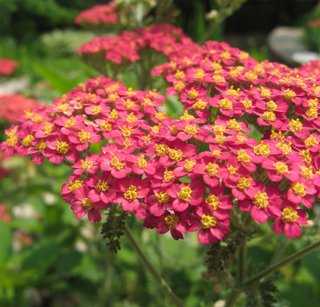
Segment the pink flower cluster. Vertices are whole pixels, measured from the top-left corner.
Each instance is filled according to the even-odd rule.
[[[1,204],[0,205],[0,220],[1,220],[5,223],[9,223],[11,219],[9,215],[6,212],[5,206]]]
[[[36,108],[40,106],[40,104],[37,100],[30,98],[28,98],[20,94],[7,94],[0,96],[0,118],[3,118],[9,122],[13,123],[17,122],[18,117],[22,114],[24,114],[24,110]]]
[[[11,75],[18,66],[18,63],[14,60],[2,58],[0,58],[0,76],[3,75]]]
[[[84,25],[89,24],[117,24],[118,20],[118,15],[116,11],[116,5],[112,0],[110,3],[103,5],[98,5],[91,8],[83,11],[76,17],[74,21],[76,24],[80,24]]]
[[[171,60],[173,60],[179,57],[190,57],[201,49],[201,47],[195,43],[183,33],[181,29],[175,27],[169,24],[161,24],[157,25],[153,24],[149,26],[137,29],[131,32],[123,32],[114,37],[96,37],[89,42],[80,47],[77,51],[81,58],[86,62],[90,63],[96,60],[98,61],[99,65],[105,65],[109,61],[118,64],[136,62],[143,56],[146,49],[148,47],[165,55]]]
[[[260,223],[274,220],[274,230],[277,235],[284,231],[287,237],[298,237],[301,233],[301,225],[307,224],[307,214],[303,208],[311,209],[320,192],[320,158],[319,111],[320,83],[318,75],[304,70],[294,70],[277,63],[264,62],[258,63],[246,53],[225,43],[207,42],[199,52],[189,57],[183,57],[157,67],[153,74],[161,74],[172,86],[166,90],[169,95],[178,95],[184,106],[184,114],[178,119],[173,119],[158,109],[166,99],[156,91],[135,91],[118,82],[102,77],[89,80],[72,91],[54,100],[54,106],[25,112],[19,119],[22,123],[5,131],[9,138],[0,145],[8,156],[16,152],[21,156],[31,155],[31,161],[40,165],[45,158],[58,165],[64,160],[69,163],[74,170],[68,181],[62,187],[62,196],[70,205],[75,215],[79,218],[87,214],[90,221],[95,222],[101,219],[100,209],[106,209],[113,203],[122,205],[123,210],[133,212],[149,228],[156,228],[158,233],[170,232],[175,240],[183,237],[183,233],[197,231],[200,243],[212,243],[223,238],[230,230],[230,210],[249,211],[252,219]],[[101,153],[90,154],[90,143],[101,143]],[[263,137],[250,135],[252,125]]]

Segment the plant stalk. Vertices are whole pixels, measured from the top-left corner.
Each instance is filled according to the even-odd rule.
[[[164,292],[170,299],[175,306],[180,307],[184,307],[184,306],[177,296],[176,296],[172,290],[166,282],[160,275],[158,272],[148,259],[135,239],[129,228],[127,224],[126,223],[125,230],[125,235],[127,238],[130,244],[146,268]]]
[[[266,276],[271,274],[276,271],[282,267],[291,263],[314,251],[319,248],[320,248],[320,241],[317,241],[292,255],[277,263],[264,270],[263,270],[254,276],[245,281],[244,285],[249,285],[258,281]]]

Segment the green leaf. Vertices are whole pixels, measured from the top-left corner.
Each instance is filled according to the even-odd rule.
[[[7,261],[9,257],[11,252],[12,242],[12,233],[10,227],[1,220],[0,221],[0,232],[1,236],[0,243],[0,267],[4,266]]]

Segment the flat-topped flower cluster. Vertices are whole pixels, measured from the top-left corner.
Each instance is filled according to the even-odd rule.
[[[301,233],[301,225],[307,224],[307,214],[303,208],[311,209],[320,192],[319,168],[320,126],[318,115],[320,89],[318,76],[307,69],[291,69],[277,63],[264,62],[258,63],[247,54],[225,43],[209,42],[191,57],[182,57],[156,68],[153,74],[161,74],[173,86],[167,87],[167,95],[178,95],[184,106],[184,114],[178,119],[172,119],[159,109],[166,97],[155,91],[136,91],[105,77],[91,79],[63,96],[54,100],[54,106],[25,111],[19,119],[22,123],[5,131],[9,138],[0,147],[9,155],[16,153],[23,156],[30,155],[33,162],[39,164],[47,157],[51,163],[59,164],[66,160],[74,170],[68,181],[62,187],[62,197],[67,201],[78,218],[88,215],[90,221],[95,222],[101,219],[100,209],[107,209],[111,203],[122,205],[123,210],[133,212],[149,228],[156,228],[158,233],[170,232],[175,239],[183,238],[183,233],[197,231],[201,243],[212,243],[223,238],[230,230],[230,210],[250,211],[251,218],[260,223],[274,220],[274,231],[278,234],[284,231],[287,237],[298,237]],[[90,154],[89,144],[102,142],[100,153]],[[249,137],[252,125],[263,137]]]
[[[0,61],[0,77],[1,75],[6,76],[11,75],[18,66],[18,62],[15,62],[17,61],[11,59],[1,58]]]
[[[177,28],[172,25],[166,23],[157,25],[153,24],[147,27],[140,28],[130,32],[124,31],[114,37],[106,36],[100,37],[96,37],[89,42],[81,46],[77,51],[82,60],[88,64],[98,62],[97,64],[101,66],[105,66],[107,62],[125,65],[138,61],[144,56],[145,48],[149,47],[153,50],[162,53],[170,59],[168,60],[173,60],[179,57],[184,56],[190,57],[195,53],[201,50],[201,47],[184,34],[180,28]]]

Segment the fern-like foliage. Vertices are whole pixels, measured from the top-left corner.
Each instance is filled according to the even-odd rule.
[[[277,302],[273,294],[279,291],[278,290],[274,283],[279,278],[278,274],[273,274],[263,279],[253,286],[240,284],[235,285],[236,289],[245,293],[246,297],[245,307],[274,307]]]
[[[242,243],[244,237],[241,233],[233,237],[226,238],[224,242],[220,241],[210,245],[206,255],[207,255],[206,263],[208,268],[209,273],[219,272],[225,269],[225,261],[232,258],[235,254],[238,246]]]
[[[107,240],[106,244],[110,253],[112,254],[117,253],[117,251],[121,249],[120,238],[124,235],[125,223],[126,218],[128,214],[128,212],[123,211],[122,208],[116,205],[111,205],[106,214],[107,218],[106,222],[102,226],[101,234],[104,234],[103,238]]]

